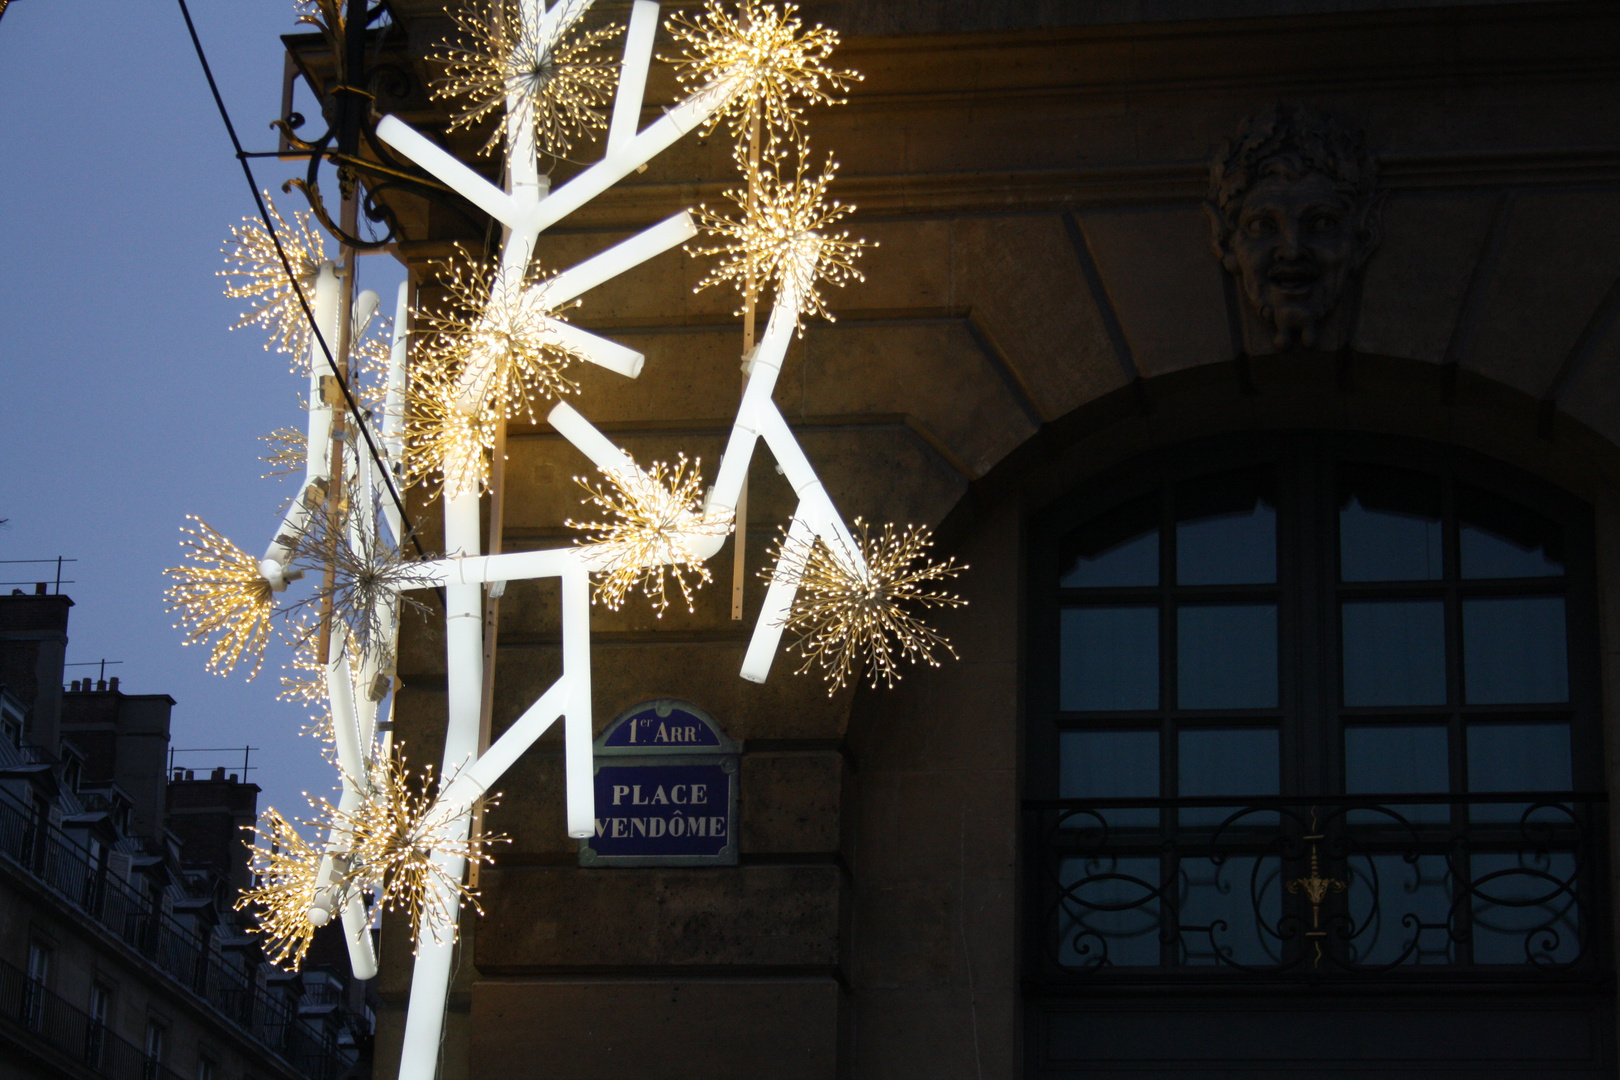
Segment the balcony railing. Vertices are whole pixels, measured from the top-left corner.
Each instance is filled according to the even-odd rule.
[[[1029,980],[1056,988],[1163,979],[1265,977],[1313,981],[1455,977],[1537,980],[1591,978],[1609,971],[1605,796],[1569,793],[1514,793],[1498,795],[1356,796],[1235,800],[1228,798],[1055,800],[1025,803],[1030,918]]]
[[[166,912],[149,897],[109,872],[104,860],[92,860],[91,851],[10,798],[0,795],[0,855],[6,856],[182,986],[199,996],[224,1018],[311,1080],[335,1080],[350,1064],[328,1032],[299,1018],[296,1003],[260,984],[252,967],[233,965],[216,946],[211,934],[201,933]]]
[[[179,1074],[146,1056],[140,1048],[108,1030],[104,1024],[28,978],[22,970],[0,960],[0,1030],[22,1033],[22,1037],[49,1047],[108,1080],[182,1080]]]

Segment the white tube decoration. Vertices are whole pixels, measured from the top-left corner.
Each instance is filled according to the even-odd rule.
[[[644,99],[646,81],[658,23],[659,5],[651,0],[635,0],[626,32],[624,56],[606,143],[606,155],[611,156],[623,149],[625,145],[637,132]]]
[[[823,246],[814,242],[800,271],[781,283],[763,335],[750,354],[743,396],[701,512],[676,504],[674,525],[656,524],[674,543],[613,548],[614,542],[484,555],[478,492],[443,493],[444,557],[411,563],[407,588],[442,587],[446,622],[446,721],[438,794],[421,828],[435,840],[433,898],[422,911],[398,1076],[403,1080],[433,1080],[437,1070],[446,998],[454,969],[455,919],[473,806],[560,716],[563,724],[567,832],[577,839],[595,835],[592,677],[590,648],[591,576],[647,569],[631,560],[701,563],[722,549],[758,443],[763,440],[796,494],[797,506],[742,664],[742,678],[765,682],[799,586],[796,563],[820,541],[851,575],[871,580],[862,552],[772,398]],[[553,316],[587,292],[694,238],[699,230],[690,211],[675,214],[539,283],[528,285],[540,234],[712,118],[755,73],[733,67],[638,130],[659,16],[657,2],[634,0],[602,158],[553,192],[539,167],[534,107],[517,81],[508,82],[504,139],[505,191],[395,116],[384,116],[375,129],[385,143],[506,227],[485,318],[498,298],[537,318],[552,341],[576,356],[629,378],[640,376],[643,354]],[[388,785],[373,768],[391,749],[391,732],[377,730],[379,699],[386,697],[399,628],[397,594],[383,590],[369,613],[371,640],[350,656],[345,627],[333,625],[323,670],[343,790],[317,870],[307,922],[321,926],[340,915],[356,978],[377,973],[369,915],[349,864],[347,821]],[[555,577],[561,586],[562,674],[482,755],[478,748],[483,691],[485,585]],[[402,472],[408,381],[408,284],[397,290],[382,415],[349,417],[340,462],[355,501],[369,507]],[[288,570],[322,501],[347,494],[330,491],[333,415],[325,378],[333,374],[324,352],[312,344],[304,481],[257,567],[274,592],[302,572]],[[559,402],[546,417],[555,429],[636,502],[663,509],[696,491],[658,465],[645,469],[572,406]],[[517,0],[524,38],[555,45],[590,5],[590,0]],[[494,348],[462,359],[448,400],[458,411],[477,417],[498,370]],[[316,276],[312,306],[317,327],[329,343],[337,343],[341,285],[335,264],[324,262]],[[362,562],[380,545],[375,514],[351,515],[341,542]],[[382,304],[368,289],[353,301],[351,338],[359,341]],[[401,511],[383,497],[380,510],[396,546],[405,543]],[[444,476],[465,476],[464,462],[444,461]],[[679,515],[689,513],[693,525],[685,536]]]

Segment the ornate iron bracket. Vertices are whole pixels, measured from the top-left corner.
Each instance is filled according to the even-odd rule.
[[[478,230],[485,226],[485,217],[449,188],[392,152],[377,136],[375,102],[379,95],[397,98],[406,96],[413,82],[409,73],[394,64],[367,63],[367,43],[380,47],[393,24],[373,32],[370,27],[389,11],[387,0],[312,0],[312,8],[300,15],[297,22],[315,27],[327,44],[336,72],[329,87],[310,86],[322,99],[322,114],[328,128],[320,136],[306,140],[295,134],[307,120],[296,111],[270,123],[291,147],[308,155],[309,163],[305,178],[289,180],[282,190],[301,190],[320,224],[343,244],[359,251],[377,251],[399,240],[399,221],[380,196],[390,190],[405,191],[453,210]],[[384,229],[380,240],[358,237],[335,221],[325,205],[318,175],[324,161],[336,167],[340,197],[352,198],[363,175],[368,181],[358,208],[368,221]]]

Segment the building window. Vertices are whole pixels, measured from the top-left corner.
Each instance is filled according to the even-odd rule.
[[[198,1060],[196,1080],[215,1080],[216,1070],[216,1066],[213,1060],[205,1056],[201,1056]]]
[[[1030,762],[1037,970],[1058,981],[1169,969],[1310,974],[1433,966],[1544,969],[1594,964],[1600,916],[1590,909],[1599,852],[1591,830],[1601,778],[1589,513],[1559,493],[1462,455],[1335,437],[1294,436],[1156,461],[1082,495],[1051,518],[1037,554]]]
[[[36,1030],[40,1029],[44,1021],[45,1000],[54,957],[52,949],[38,941],[31,941],[29,945],[27,973],[22,1014],[28,1026]]]
[[[108,1020],[110,1012],[111,990],[101,983],[93,983],[90,990],[88,1006],[88,1020],[86,1040],[86,1061],[93,1067],[99,1068],[103,1063],[105,1049]]]
[[[146,1028],[144,1052],[146,1080],[157,1080],[161,1075],[166,1048],[167,1034],[167,1027],[158,1021],[149,1021]]]

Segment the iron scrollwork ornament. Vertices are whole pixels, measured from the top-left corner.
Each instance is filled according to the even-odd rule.
[[[474,215],[463,198],[425,172],[394,154],[376,134],[378,98],[402,100],[415,86],[411,74],[396,65],[376,62],[376,57],[395,28],[386,0],[309,0],[296,21],[315,28],[324,40],[333,64],[332,78],[321,86],[305,72],[306,82],[320,99],[326,131],[308,140],[297,135],[307,119],[295,111],[271,123],[292,150],[309,156],[305,178],[288,180],[282,189],[302,191],[319,223],[344,245],[359,251],[377,251],[399,239],[399,221],[381,196],[387,191],[403,191],[451,208],[476,228],[483,228],[483,217]],[[343,227],[327,210],[318,178],[323,161],[335,167],[341,200],[352,198],[363,175],[367,180],[359,199],[358,212],[381,231],[381,237],[366,239]]]

